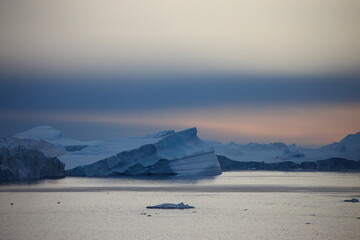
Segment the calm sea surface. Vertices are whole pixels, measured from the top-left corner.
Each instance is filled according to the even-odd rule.
[[[360,239],[360,203],[347,203],[342,200],[360,197],[360,173],[326,172],[280,172],[247,171],[243,172],[229,172],[213,178],[158,177],[136,178],[68,178],[57,180],[49,180],[20,184],[0,184],[0,239],[28,240],[79,239],[249,239]],[[195,206],[195,209],[179,210],[150,210],[145,207],[166,202],[177,203],[182,202]]]

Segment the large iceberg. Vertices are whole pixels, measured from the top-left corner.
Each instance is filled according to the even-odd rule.
[[[60,157],[60,160],[66,164],[67,174],[73,176],[87,176],[96,177],[115,176],[127,174],[166,174],[189,175],[216,175],[221,174],[221,169],[213,148],[198,138],[196,128],[191,128],[183,131],[175,132],[170,130],[164,131],[158,134],[148,135],[144,137],[130,138],[117,138],[105,141],[95,145],[86,147],[80,151],[74,152]]]

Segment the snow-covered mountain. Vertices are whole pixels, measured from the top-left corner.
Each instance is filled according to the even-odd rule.
[[[350,134],[348,135],[339,142],[335,142],[331,144],[323,146],[322,149],[339,151],[344,152],[346,152],[347,148],[354,149],[360,148],[360,132],[359,132],[355,134]]]
[[[292,161],[296,163],[300,163],[306,161],[314,162],[318,160],[333,158],[342,158],[356,161],[360,160],[360,133],[352,134],[347,136],[339,142],[334,143],[318,148],[313,148],[299,147],[294,144],[288,145],[281,142],[265,143],[266,144],[258,143],[250,143],[243,145],[232,142],[228,144],[224,144],[215,141],[207,140],[207,143],[214,147],[217,155],[221,155],[233,160],[241,162],[257,162],[274,163],[282,161]]]
[[[340,143],[348,146],[357,145],[359,145],[360,143],[360,132],[354,134],[350,134],[348,135],[340,141]]]
[[[80,151],[69,154],[60,158],[66,165],[66,169],[70,169],[67,174],[75,176],[113,176],[125,174],[167,174],[190,175],[214,175],[221,174],[221,170],[213,148],[198,138],[196,127],[178,132],[174,132],[170,131],[165,134],[157,134],[149,136],[136,138],[119,138],[108,140],[96,145],[87,147]]]
[[[49,126],[38,126],[24,132],[19,133],[13,136],[14,138],[23,139],[28,139],[41,140],[52,143],[53,144],[64,147],[67,151],[76,151],[81,149],[87,146],[92,145],[99,143],[99,141],[91,141],[83,142],[69,138],[65,137],[61,131],[53,128]]]

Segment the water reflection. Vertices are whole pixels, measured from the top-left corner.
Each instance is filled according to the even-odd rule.
[[[265,187],[282,188],[280,187],[293,188],[360,188],[360,173],[338,172],[286,172],[264,171],[242,171],[240,172],[226,172],[218,176],[125,176],[110,178],[97,178],[69,177],[58,179],[27,181],[11,183],[4,183],[0,185],[0,191],[23,189],[33,190],[38,189],[70,189],[75,192],[76,188],[84,190],[88,189],[91,192],[91,188],[98,190],[106,189],[110,190],[135,191],[138,189],[147,190],[155,189],[158,191],[162,189],[166,191],[169,189],[183,189],[187,190],[191,188],[195,191],[197,187],[199,192],[205,189],[210,192],[212,188],[223,189],[241,187],[246,188]]]

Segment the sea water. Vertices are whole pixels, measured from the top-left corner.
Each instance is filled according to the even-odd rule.
[[[23,183],[0,185],[0,239],[28,240],[51,239],[227,239],[360,239],[360,203],[346,203],[344,199],[360,198],[360,173],[340,172],[287,172],[244,171],[240,172],[228,172],[216,177],[174,177],[110,178],[70,178]],[[146,206],[167,203],[183,202],[196,207],[195,209],[177,210],[146,209]]]

